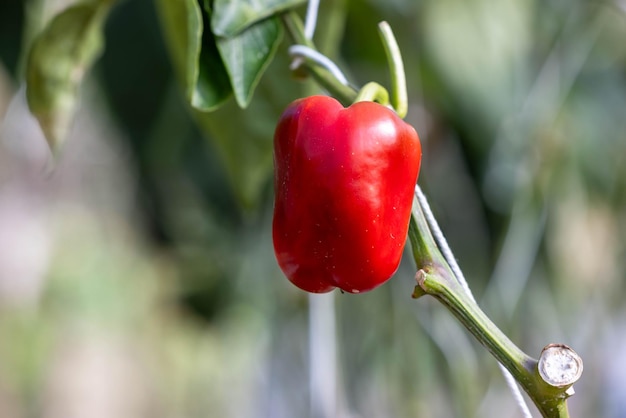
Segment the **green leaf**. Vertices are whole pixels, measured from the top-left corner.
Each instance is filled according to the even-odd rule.
[[[245,108],[249,104],[255,89],[263,73],[271,61],[282,38],[283,29],[277,18],[272,18],[257,23],[235,37],[229,38],[218,38],[217,46],[227,70],[235,95],[236,100],[240,107]]]
[[[88,3],[82,3],[68,8],[54,17],[51,21],[34,40],[27,59],[26,76],[26,92],[29,108],[38,120],[51,147],[54,151],[66,137],[73,119],[80,84],[86,71],[90,68],[103,49],[103,23],[112,2],[104,0]]]
[[[208,12],[203,13],[197,0],[158,0],[157,5],[169,50],[180,78],[183,82],[188,101],[195,108],[202,111],[211,111],[216,109],[226,101],[232,93],[229,78],[216,45],[216,39],[208,28],[209,19]]]
[[[210,30],[209,21],[209,17],[206,12],[202,14],[203,18],[203,25],[205,29],[202,34],[202,45],[198,59],[198,76],[191,102],[193,107],[200,110],[211,111],[222,105],[231,95],[233,90],[231,86],[232,81],[229,81],[229,75],[221,56],[216,43],[216,39]]]
[[[286,10],[305,3],[305,0],[215,0],[213,6],[213,13],[211,22],[213,33],[219,36],[231,37],[236,35],[255,23]]]

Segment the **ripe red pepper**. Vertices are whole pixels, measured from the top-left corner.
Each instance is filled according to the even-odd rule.
[[[358,102],[347,108],[331,97],[313,96],[292,102],[280,118],[274,135],[275,200],[273,224],[273,239],[276,258],[281,268],[290,281],[303,290],[318,293],[328,292],[337,287],[351,293],[368,291],[387,281],[397,270],[406,240],[414,190],[421,162],[421,146],[416,131],[388,108],[373,102]]]

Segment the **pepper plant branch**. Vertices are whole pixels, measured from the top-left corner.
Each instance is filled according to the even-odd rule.
[[[449,266],[453,274],[467,295],[475,302],[474,296],[447,242],[431,210],[426,197],[418,184],[415,188],[415,196],[431,231],[434,236],[436,244]],[[532,415],[516,381],[512,374],[501,363],[497,363],[513,396],[521,410],[524,418],[532,418]]]
[[[417,203],[419,206],[427,223],[429,230],[433,236],[436,247],[439,249],[455,277],[468,295],[473,299],[473,295],[465,278],[440,228],[431,210],[427,200],[419,185],[416,185],[415,190],[415,196],[417,199]]]
[[[577,371],[565,380],[566,384],[556,385],[542,374],[546,368],[539,369],[540,362],[524,353],[494,324],[466,292],[456,279],[449,265],[437,246],[418,200],[415,198],[409,226],[409,237],[414,258],[417,264],[418,272],[416,276],[417,284],[413,296],[418,297],[428,294],[440,301],[515,378],[532,400],[545,418],[568,418],[569,414],[567,409],[566,400],[572,393],[571,386],[578,378],[582,370],[582,360],[568,347],[564,346],[565,354],[550,356],[553,361],[563,357],[567,357],[559,368]]]

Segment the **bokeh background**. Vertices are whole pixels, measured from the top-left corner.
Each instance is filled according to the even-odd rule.
[[[175,80],[154,4],[149,0],[125,0],[116,5],[106,24],[106,50],[84,82],[75,126],[60,155],[52,164],[44,137],[25,105],[23,75],[25,50],[41,26],[70,0],[0,1],[0,418],[255,417],[522,417],[491,356],[434,299],[411,300],[415,268],[408,254],[392,281],[363,295],[332,294],[310,298],[284,279],[274,260],[271,241],[273,125],[288,102],[315,89],[290,77],[285,41],[247,110],[238,110],[233,102],[213,115],[190,112]],[[388,84],[383,50],[376,32],[377,21],[389,20],[404,54],[410,92],[409,118],[423,139],[424,155],[420,182],[482,308],[520,347],[536,358],[548,342],[568,343],[584,358],[586,368],[569,405],[573,417],[626,417],[626,209],[626,2],[622,0],[415,0],[323,1],[317,40],[325,52],[336,59],[357,86],[373,79]]]

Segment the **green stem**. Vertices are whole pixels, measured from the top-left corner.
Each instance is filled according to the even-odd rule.
[[[409,225],[409,232],[408,236],[410,241],[414,259],[416,261],[418,269],[422,268],[426,268],[430,265],[442,266],[447,266],[446,260],[439,250],[430,230],[429,226],[415,195],[413,199],[412,212]]]
[[[403,62],[399,46],[388,23],[384,21],[379,24],[379,32],[385,50],[390,71],[391,81],[391,105],[402,119],[406,116],[408,109],[408,101],[406,79]]]
[[[414,200],[413,210],[409,226],[409,236],[413,253],[418,269],[417,278],[418,282],[413,297],[429,294],[444,304],[476,339],[511,373],[533,401],[544,418],[568,418],[569,416],[565,400],[569,396],[566,392],[567,388],[556,388],[548,384],[542,379],[537,370],[537,360],[529,356],[520,349],[487,317],[474,300],[470,298],[458,282],[437,246],[417,200]]]
[[[328,71],[309,60],[304,59],[304,64],[307,70],[313,78],[333,96],[345,105],[353,103],[357,96],[357,91],[352,87],[345,85],[340,82]],[[307,39],[304,33],[304,28],[300,17],[293,11],[288,11],[281,16],[285,27],[293,40],[295,44],[305,45],[310,47],[316,49],[312,41]]]
[[[363,86],[360,90],[354,102],[367,101],[374,101],[382,105],[387,106],[389,103],[389,95],[386,89],[379,84],[375,82],[370,82]]]
[[[447,277],[447,272],[428,269],[431,271],[421,269],[418,273],[419,286],[428,294],[432,295],[443,303],[476,338],[510,371],[524,387],[523,381],[529,380],[537,364],[536,360],[527,355],[521,350],[505,335],[495,325],[478,306],[466,294],[454,279]]]

